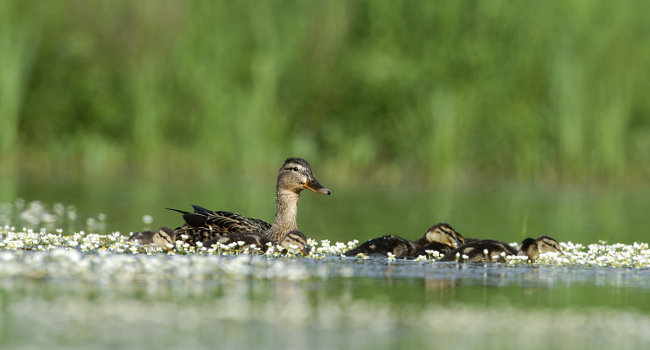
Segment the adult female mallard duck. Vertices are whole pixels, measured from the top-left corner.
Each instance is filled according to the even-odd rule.
[[[231,212],[221,211],[213,211],[194,205],[194,213],[169,208],[182,214],[185,224],[175,229],[176,236],[191,245],[218,237],[237,233],[258,234],[274,243],[279,243],[288,232],[299,229],[296,222],[297,208],[300,193],[306,189],[323,194],[330,195],[331,191],[321,185],[313,175],[310,164],[302,158],[288,158],[279,170],[277,179],[276,192],[276,215],[272,225],[258,219],[250,218]]]
[[[410,241],[397,236],[389,235],[372,239],[345,253],[346,256],[355,256],[361,253],[368,255],[375,255],[379,254],[384,255],[391,252],[394,256],[401,257],[412,256],[421,249],[429,244],[436,243],[440,245],[449,247],[449,250],[457,248],[464,243],[463,237],[458,233],[449,225],[445,223],[438,223],[427,230],[422,238],[414,241]]]
[[[557,252],[562,253],[560,249],[559,244],[556,240],[548,236],[541,236],[536,239],[531,238],[527,238],[523,240],[518,250],[508,244],[508,243],[495,240],[480,240],[465,244],[458,248],[448,253],[443,257],[442,261],[453,261],[455,260],[467,262],[506,262],[506,256],[527,256],[529,260],[534,262],[537,257],[542,253],[549,252]]]
[[[218,237],[202,242],[203,246],[209,248],[216,244],[228,245],[232,243],[239,243],[239,249],[255,246],[262,253],[266,252],[270,244],[274,243],[267,238],[259,234],[249,233],[236,233]],[[278,244],[287,250],[290,249],[294,249],[304,255],[308,255],[307,244],[307,238],[301,231],[293,230],[284,235]]]

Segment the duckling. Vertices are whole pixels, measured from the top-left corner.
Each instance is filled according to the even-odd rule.
[[[254,246],[260,249],[261,254],[262,253],[266,252],[269,246],[269,243],[274,243],[266,237],[256,233],[236,233],[214,238],[202,243],[204,246],[209,248],[218,243],[226,245],[236,242],[243,242],[242,248]],[[290,248],[298,250],[301,254],[305,255],[309,254],[306,248],[307,244],[307,240],[305,235],[301,231],[293,230],[289,232],[280,240],[279,245],[286,249],[290,249]]]
[[[176,237],[176,232],[168,227],[162,227],[152,236],[152,242],[163,249],[168,250],[172,249],[175,245]]]
[[[355,256],[360,253],[368,255],[374,255],[378,254],[385,255],[389,252],[398,257],[412,256],[421,249],[429,244],[437,244],[441,246],[447,246],[451,250],[459,247],[464,241],[463,237],[458,233],[449,225],[445,223],[438,223],[427,230],[422,238],[415,241],[409,241],[401,237],[390,235],[372,239],[345,253],[346,256]]]
[[[167,250],[171,249],[168,244],[171,244],[173,248],[175,241],[175,232],[171,228],[165,227],[161,227],[157,232],[149,231],[145,231],[133,233],[129,238],[128,241],[133,241],[138,243],[142,245],[147,245],[154,244],[159,247]]]
[[[147,245],[153,243],[153,237],[155,233],[152,231],[144,231],[140,232],[136,232],[131,234],[131,235],[128,239],[128,241],[133,241],[138,243],[142,245]]]
[[[553,238],[549,236],[544,235],[537,238],[538,239],[527,238],[523,240],[517,254],[521,256],[527,256],[530,261],[533,262],[538,258],[539,254],[550,252],[555,252],[563,254],[560,248],[558,241]]]
[[[443,257],[442,261],[455,261],[457,253],[461,257],[459,260],[465,262],[506,262],[505,256],[527,256],[530,261],[534,261],[540,253],[555,251],[561,253],[558,242],[554,239],[548,236],[541,236],[536,239],[530,238],[523,239],[519,250],[515,249],[507,243],[495,240],[482,240],[468,243],[448,253]],[[463,259],[462,256],[467,256],[467,259]]]
[[[495,261],[501,262],[505,262],[505,255],[517,255],[517,250],[510,246],[508,243],[495,240],[487,240],[478,240],[463,245],[458,248],[444,254],[442,261],[455,261],[457,254],[460,258],[459,261],[470,262]],[[467,259],[463,259],[462,256],[467,256]]]
[[[272,242],[279,243],[287,233],[298,229],[296,220],[297,214],[297,207],[300,193],[305,189],[322,194],[330,195],[331,191],[320,184],[313,174],[310,164],[302,158],[287,158],[279,170],[276,187],[276,214],[272,225],[262,220],[242,216],[238,214],[224,211],[212,211],[193,204],[194,213],[168,208],[183,214],[184,224],[174,230],[177,237],[188,237],[183,240],[191,245],[218,237],[238,233],[252,233],[261,235]]]

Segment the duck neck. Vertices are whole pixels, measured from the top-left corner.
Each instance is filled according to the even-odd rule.
[[[291,191],[282,191],[278,190],[276,196],[276,215],[273,223],[266,236],[277,243],[287,232],[298,229],[297,224],[297,211],[299,196],[299,194]]]

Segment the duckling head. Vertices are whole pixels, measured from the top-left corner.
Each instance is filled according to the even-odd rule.
[[[561,250],[557,241],[551,237],[547,236],[541,236],[536,239],[527,238],[522,241],[518,254],[527,256],[530,261],[534,262],[539,255],[540,254],[548,252],[557,252],[563,254]]]
[[[431,242],[438,242],[449,246],[455,249],[459,247],[464,244],[464,238],[449,225],[443,222],[441,222],[429,228],[425,234],[426,241]]]
[[[287,233],[283,236],[278,244],[286,249],[294,249],[299,251],[303,255],[307,255],[309,252],[307,248],[307,239],[305,235],[301,231],[297,230],[292,230]]]
[[[332,194],[330,190],[320,184],[313,174],[310,164],[302,158],[293,157],[287,159],[279,170],[277,184],[277,189],[278,193],[286,191],[298,194],[305,189],[318,193],[329,195]]]
[[[561,254],[563,254],[563,253],[560,248],[558,241],[553,238],[549,236],[544,235],[539,237],[535,240],[536,242],[539,253],[553,252],[557,252]]]
[[[175,231],[170,228],[166,227],[162,227],[153,235],[152,240],[154,244],[165,250],[171,250],[174,245],[175,245],[176,235]]]

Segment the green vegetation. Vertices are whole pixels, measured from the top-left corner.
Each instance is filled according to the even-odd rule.
[[[52,173],[63,166],[79,173],[186,173],[185,167],[196,167],[204,175],[244,168],[271,174],[287,154],[318,160],[318,171],[374,177],[386,181],[420,180],[424,183],[466,178],[468,173],[526,180],[579,181],[590,179],[642,178],[650,172],[650,106],[649,46],[646,34],[650,32],[650,3],[643,1],[341,1],[128,1],[124,0],[46,1],[7,0],[0,2],[0,164],[3,169],[29,169]]]

